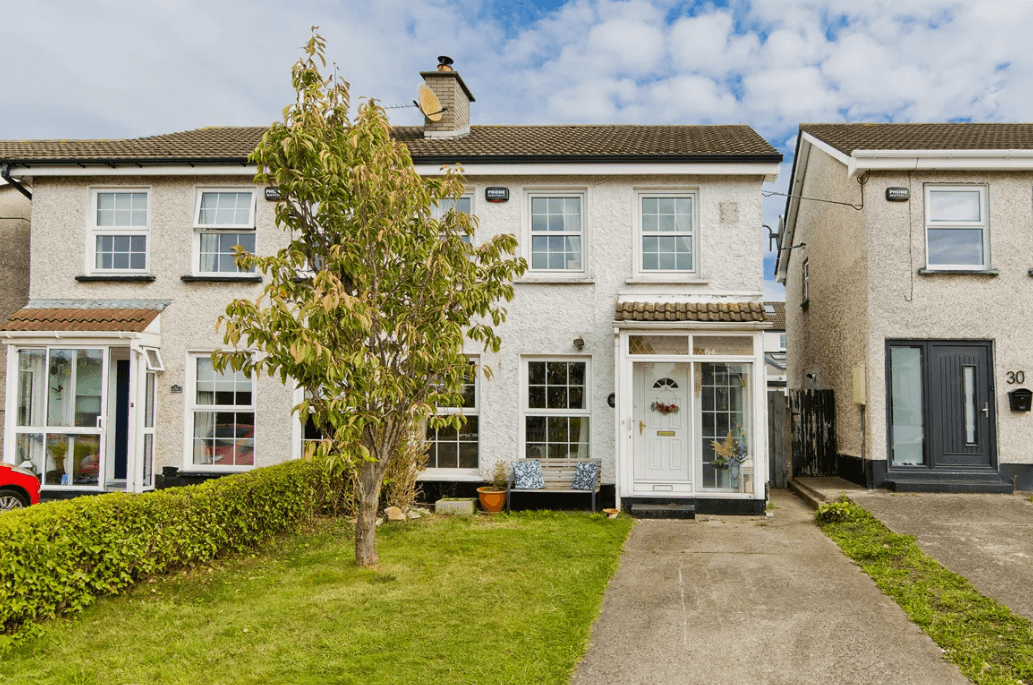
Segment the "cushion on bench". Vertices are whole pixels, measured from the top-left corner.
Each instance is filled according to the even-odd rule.
[[[600,464],[597,462],[582,462],[577,464],[574,476],[571,482],[571,489],[576,490],[584,490],[588,491],[594,488]]]
[[[544,489],[545,485],[542,473],[541,463],[537,460],[522,460],[513,462],[514,484],[513,488],[522,490],[539,489]]]

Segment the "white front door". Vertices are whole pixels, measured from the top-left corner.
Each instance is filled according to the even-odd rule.
[[[692,471],[690,464],[692,439],[691,432],[692,423],[689,402],[690,364],[678,362],[634,363],[633,378],[633,454],[635,490],[649,492],[683,492],[691,490]]]

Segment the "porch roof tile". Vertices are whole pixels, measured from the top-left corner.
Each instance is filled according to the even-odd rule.
[[[102,308],[39,308],[30,306],[17,311],[0,327],[0,331],[81,332],[143,332],[147,327],[160,313],[158,309]]]
[[[705,303],[683,302],[621,302],[616,305],[615,320],[620,321],[667,321],[762,322],[766,321],[763,304],[759,302],[715,302]]]

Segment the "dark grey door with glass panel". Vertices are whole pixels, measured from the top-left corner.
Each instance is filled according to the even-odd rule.
[[[890,467],[920,467],[952,469],[995,468],[994,408],[991,360],[991,343],[987,341],[892,341],[887,343],[887,369],[889,404]]]

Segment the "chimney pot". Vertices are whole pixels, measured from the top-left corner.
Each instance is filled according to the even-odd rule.
[[[454,70],[451,65],[455,62],[448,56],[443,55],[438,57],[438,64],[437,71],[442,72],[450,72]]]

